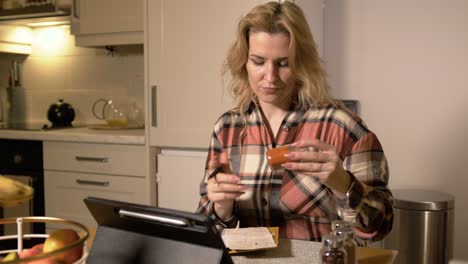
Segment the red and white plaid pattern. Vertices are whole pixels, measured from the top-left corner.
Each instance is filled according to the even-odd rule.
[[[222,150],[228,154],[233,173],[239,175],[243,184],[250,188],[236,202],[235,216],[241,227],[254,226],[280,226],[280,236],[288,238],[320,241],[322,236],[329,233],[331,221],[338,218],[335,208],[332,191],[315,178],[283,169],[273,170],[269,167],[266,155],[268,149],[292,143],[302,139],[317,138],[336,147],[343,162],[343,167],[356,178],[364,191],[361,208],[356,223],[365,232],[379,231],[374,240],[379,240],[391,230],[393,218],[391,191],[387,188],[389,173],[386,159],[380,143],[375,135],[365,125],[362,120],[348,109],[327,105],[305,111],[298,111],[293,107],[287,114],[275,139],[271,138],[257,106],[253,103],[249,110],[246,125],[236,111],[225,112],[216,122],[210,145],[207,164],[209,160],[216,160]],[[207,214],[213,214],[212,205],[206,196],[206,183],[208,170],[200,186],[201,195],[200,206]],[[239,139],[245,125],[245,135],[241,146]],[[232,221],[229,225],[235,225],[237,221]]]

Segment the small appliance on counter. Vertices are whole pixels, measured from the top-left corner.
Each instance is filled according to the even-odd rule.
[[[67,127],[72,127],[72,121],[74,120],[75,116],[75,112],[72,106],[69,104],[63,101],[63,99],[59,99],[57,103],[51,104],[48,110],[47,115],[48,120],[52,123],[52,127],[56,128]]]

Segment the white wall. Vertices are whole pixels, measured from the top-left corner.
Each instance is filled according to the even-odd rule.
[[[47,122],[47,111],[51,103],[56,102],[58,98],[62,98],[74,107],[76,114],[75,122],[82,123],[98,122],[91,113],[92,103],[99,98],[112,98],[123,103],[134,101],[143,109],[144,80],[143,71],[143,46],[116,47],[117,52],[111,57],[104,48],[84,48],[75,46],[74,38],[69,31],[69,26],[60,26],[56,27],[46,27],[33,29],[33,37],[32,54],[28,56],[22,56],[0,53],[0,85],[6,85],[6,72],[13,58],[22,63],[22,87],[13,88],[13,106],[15,119],[42,122]]]
[[[391,172],[390,188],[410,187],[443,191],[453,194],[456,198],[454,256],[459,259],[468,260],[468,229],[464,226],[468,221],[468,174],[466,166],[468,143],[468,109],[465,105],[467,99],[468,83],[468,0],[363,0],[355,1],[327,0],[325,10],[325,57],[327,68],[335,94],[337,97],[358,99],[362,107],[362,116],[368,125],[380,138],[388,158]]]

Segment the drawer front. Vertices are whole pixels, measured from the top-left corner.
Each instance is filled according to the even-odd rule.
[[[145,176],[146,161],[145,156],[145,150],[144,146],[85,143],[51,142],[46,141],[44,144],[44,169],[49,170],[55,170],[81,172],[87,172],[105,174],[125,175],[134,176]]]
[[[76,221],[83,224],[88,227],[98,226],[83,201],[84,198],[90,196],[141,204],[149,204],[149,199],[145,194],[150,193],[147,189],[149,185],[144,178],[131,177],[114,175],[84,174],[79,173],[51,171],[46,170],[44,174],[45,180],[45,216],[56,217]],[[47,224],[47,228],[58,228],[53,224]]]

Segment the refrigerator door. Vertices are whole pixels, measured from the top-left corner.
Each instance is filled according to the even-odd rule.
[[[157,157],[158,171],[157,175],[158,197],[157,201],[158,207],[175,209],[184,211],[195,212],[197,208],[200,197],[199,192],[199,186],[204,175],[204,171],[207,154],[207,150],[166,149],[162,149],[160,154]]]

